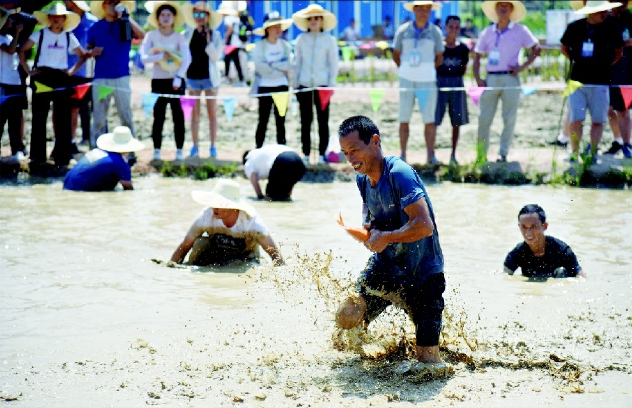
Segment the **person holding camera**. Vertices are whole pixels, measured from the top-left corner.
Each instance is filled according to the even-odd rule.
[[[220,84],[220,75],[217,63],[223,53],[223,43],[222,34],[216,29],[222,24],[223,16],[217,12],[211,10],[207,2],[199,1],[195,4],[189,3],[183,6],[183,10],[186,23],[190,26],[184,33],[192,58],[191,63],[187,71],[187,77],[186,81],[189,95],[199,97],[203,91],[206,98],[206,105],[209,121],[209,129],[211,145],[209,153],[210,157],[217,157],[216,143],[218,126],[216,115],[216,97]],[[191,124],[191,131],[193,146],[190,152],[190,157],[197,157],[199,153],[199,128],[201,100],[196,100],[192,113]]]
[[[92,91],[93,101],[93,127],[90,140],[91,146],[95,146],[96,139],[107,131],[107,117],[109,107],[113,98],[122,125],[128,127],[135,136],[131,107],[131,94],[129,60],[129,55],[133,38],[140,39],[144,38],[145,33],[138,23],[129,14],[135,7],[135,1],[104,0],[106,1],[92,1],[90,5],[92,14],[99,19],[88,31],[88,47],[91,56],[95,58],[95,67]],[[113,88],[113,92],[99,100],[99,86],[105,86]]]
[[[234,83],[236,87],[244,87],[244,70],[246,67],[242,66],[241,51],[245,49],[246,45],[249,41],[252,33],[252,28],[253,22],[246,9],[246,2],[239,1],[237,4],[238,11],[231,7],[225,4],[229,2],[223,2],[217,11],[225,16],[224,20],[224,24],[226,28],[226,54],[224,59],[225,65],[225,78],[229,79],[230,65],[231,61],[235,66],[239,82]]]
[[[185,95],[184,77],[191,62],[191,55],[184,36],[175,30],[185,24],[184,16],[179,4],[173,1],[156,1],[150,7],[151,13],[148,19],[149,24],[157,28],[147,33],[141,46],[141,57],[144,64],[153,63],[152,82],[152,93],[164,95]],[[161,160],[160,152],[162,141],[162,136],[167,104],[171,105],[176,147],[176,160],[184,160],[182,151],[185,135],[184,115],[179,97],[166,97],[160,96],[154,106],[154,121],[152,129],[152,135],[154,146],[154,160]]]

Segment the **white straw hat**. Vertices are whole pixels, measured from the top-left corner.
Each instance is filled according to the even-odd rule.
[[[58,16],[62,15],[66,16],[66,20],[63,26],[63,31],[71,31],[79,25],[81,21],[81,17],[77,14],[73,12],[67,10],[63,4],[59,3],[55,3],[51,8],[46,11],[35,11],[33,14],[37,19],[39,23],[47,27],[50,26],[49,16]]]
[[[430,5],[432,6],[432,10],[436,10],[442,8],[442,4],[437,2],[431,1],[414,1],[407,3],[403,4],[403,6],[406,10],[410,11],[414,11],[414,7],[417,6],[423,6]]]
[[[604,1],[586,1],[586,5],[582,8],[575,11],[575,14],[581,14],[586,15],[610,10],[614,8],[620,7],[623,3]]]
[[[119,126],[114,128],[113,132],[101,135],[97,140],[97,147],[106,151],[122,153],[125,152],[134,152],[144,149],[144,144],[138,140],[134,138],[129,128],[124,126]]]
[[[497,23],[498,21],[498,17],[496,7],[498,3],[510,3],[513,5],[513,9],[509,19],[513,22],[517,23],[523,19],[527,15],[527,11],[523,3],[519,1],[484,1],[481,7],[484,13],[492,22]]]
[[[268,13],[262,27],[253,30],[253,33],[260,36],[265,36],[266,34],[265,30],[271,26],[280,25],[282,31],[285,31],[291,27],[293,23],[293,19],[283,19],[277,11],[273,11]]]
[[[103,19],[105,16],[105,12],[103,6],[104,1],[91,1],[90,6],[90,11],[93,15],[99,19]],[[120,4],[123,4],[127,9],[130,14],[136,9],[136,1],[121,1]]]
[[[20,12],[20,8],[8,10],[2,7],[0,7],[0,27],[1,29],[10,15]]]
[[[173,1],[152,1],[145,3],[145,7],[150,14],[151,15],[147,18],[147,22],[154,27],[157,28],[159,27],[159,23],[158,19],[157,12],[161,6],[169,6],[173,8],[176,12],[174,18],[174,30],[184,25],[185,21],[184,13],[181,7],[177,2]]]
[[[211,29],[215,29],[220,26],[223,20],[223,15],[217,12],[212,10],[209,4],[205,1],[199,1],[196,3],[186,3],[182,8],[184,15],[185,20],[187,24],[191,27],[196,28],[197,24],[196,20],[193,16],[193,11],[200,11],[205,12],[209,15],[209,20],[208,24]]]
[[[223,15],[237,16],[238,14],[238,9],[239,5],[236,2],[232,1],[222,1],[219,6],[217,10],[217,12]]]
[[[254,208],[240,199],[240,188],[238,183],[232,180],[220,179],[211,191],[204,191],[194,190],[191,194],[193,199],[199,203],[215,209],[234,209],[243,211],[251,217],[257,214]]]
[[[89,12],[90,11],[90,7],[87,3],[86,1],[74,0],[72,0],[75,5],[79,8],[85,12]]]
[[[308,23],[307,18],[312,17],[319,16],[323,18],[323,22],[322,27],[323,31],[328,31],[334,29],[337,23],[337,19],[334,14],[322,8],[322,6],[315,4],[311,4],[306,8],[301,10],[293,14],[292,18],[295,24],[301,31],[308,31]]]

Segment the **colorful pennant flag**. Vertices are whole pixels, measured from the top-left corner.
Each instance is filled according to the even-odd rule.
[[[620,87],[621,91],[621,95],[622,94],[626,109],[629,109],[632,103],[632,86],[622,86]]]
[[[575,91],[583,86],[583,83],[579,82],[580,81],[569,80],[567,86],[562,95],[565,98],[573,94]]]
[[[426,104],[427,100],[430,94],[430,89],[415,89],[414,92],[416,98],[419,106],[420,112],[422,112],[423,114]]]
[[[324,111],[328,104],[329,104],[331,96],[333,95],[334,91],[333,89],[323,88],[319,88],[318,91],[320,101],[321,109],[322,110]]]
[[[237,47],[236,47],[232,45],[226,45],[224,48],[224,54],[227,55],[231,54]]]
[[[101,100],[112,93],[114,90],[114,88],[109,86],[97,85],[98,96],[97,101]]]
[[[536,92],[537,89],[534,87],[522,87],[521,89],[522,93],[525,97],[530,95]]]
[[[479,104],[479,100],[482,94],[485,90],[485,88],[483,87],[471,87],[473,88],[468,88],[467,91],[469,95],[472,99],[475,105],[478,106]]]
[[[385,41],[379,41],[375,43],[375,45],[376,47],[382,50],[386,50],[388,47],[388,43]]]
[[[245,48],[246,52],[250,52],[254,49],[256,48],[256,43],[250,43],[245,46]]]
[[[154,106],[158,99],[159,98],[158,94],[153,93],[149,93],[147,94],[142,94],[142,104],[147,118],[150,116],[153,110]]]
[[[35,81],[36,93],[50,92],[53,91],[53,88],[45,85],[39,82]]]
[[[272,96],[274,102],[276,106],[280,116],[283,117],[286,115],[288,104],[289,104],[290,94],[289,92],[282,92],[278,93],[273,93]]]
[[[180,101],[181,105],[184,115],[185,121],[189,121],[191,117],[194,106],[196,102],[195,98],[184,97],[180,97]]]
[[[372,106],[373,112],[377,112],[378,111],[385,91],[382,89],[371,89],[369,93],[370,93],[370,98]]]
[[[344,61],[349,61],[351,60],[353,55],[353,51],[351,47],[347,46],[340,48],[342,55],[343,62]]]
[[[74,87],[75,89],[75,94],[70,98],[81,100],[86,94],[89,89],[90,89],[91,85],[92,84],[89,83],[85,84],[81,84]]]
[[[223,107],[227,117],[228,122],[231,122],[233,117],[234,112],[237,100],[237,98],[235,97],[226,97],[222,98],[223,103]]]

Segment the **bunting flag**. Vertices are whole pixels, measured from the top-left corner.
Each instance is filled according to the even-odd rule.
[[[114,88],[109,86],[97,85],[98,96],[97,101],[100,101],[107,96],[111,94],[114,90]]]
[[[353,51],[351,47],[347,46],[340,48],[342,55],[343,62],[344,61],[349,61],[352,59]]]
[[[622,94],[626,109],[629,109],[632,103],[632,86],[620,86],[621,94]]]
[[[288,92],[281,92],[279,93],[272,93],[272,97],[276,107],[281,117],[285,117],[287,111],[288,103],[289,105],[290,93]]]
[[[53,91],[53,88],[45,85],[39,82],[35,81],[36,93],[50,92]]]
[[[184,115],[185,121],[189,121],[191,117],[194,106],[196,102],[196,98],[180,97],[180,101],[181,105]]]
[[[0,105],[1,105],[8,99],[13,95],[9,95],[11,96],[0,96]]]
[[[231,122],[233,117],[234,112],[237,100],[237,98],[235,97],[223,97],[222,99],[223,103],[223,107],[227,117],[228,122]]]
[[[416,98],[419,106],[420,112],[422,112],[423,114],[426,104],[427,100],[430,94],[430,89],[415,89],[414,92]]]
[[[319,90],[318,88],[318,93],[320,101],[321,109],[322,110],[324,111],[328,104],[329,104],[332,94],[333,96],[334,90],[330,88],[320,88]]]
[[[75,89],[75,94],[70,98],[81,100],[85,95],[90,88],[91,86],[90,82],[86,84],[81,84],[74,87]]]
[[[246,45],[245,49],[247,52],[251,52],[252,50],[256,48],[256,44],[254,43],[250,43]]]
[[[525,97],[530,95],[536,92],[537,89],[534,87],[522,87],[521,89],[522,93]]]
[[[386,50],[388,47],[388,43],[385,41],[379,41],[375,43],[375,45],[376,47],[382,50]]]
[[[383,95],[384,95],[384,90],[382,89],[372,89],[368,92],[370,93],[370,98],[372,106],[373,112],[377,112],[381,103]]]
[[[149,94],[142,94],[142,104],[147,118],[150,116],[153,110],[155,104],[159,97],[157,94],[151,93],[147,93]]]
[[[583,86],[583,83],[577,81],[571,80],[569,80],[566,88],[563,92],[562,96],[565,98],[573,94],[575,91]]]
[[[231,54],[237,47],[230,45],[226,45],[224,48],[224,54],[227,55]]]
[[[468,88],[467,91],[469,95],[472,99],[475,105],[478,106],[479,104],[479,100],[482,94],[485,90],[485,88],[483,87],[471,87],[473,88]]]

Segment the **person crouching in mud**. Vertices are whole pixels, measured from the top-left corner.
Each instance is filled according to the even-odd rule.
[[[356,181],[363,200],[362,212],[365,227],[370,233],[364,247],[373,252],[357,283],[358,294],[345,300],[337,311],[336,322],[342,329],[351,329],[361,324],[367,325],[389,306],[393,304],[406,310],[416,327],[416,356],[422,368],[437,369],[445,368],[439,353],[439,341],[444,305],[442,294],[445,290],[444,263],[434,216],[433,208],[422,180],[411,166],[397,157],[384,157],[378,128],[368,117],[356,116],[347,119],[340,125],[339,132],[340,147],[347,160],[357,172]]]
[[[258,257],[258,246],[260,245],[272,259],[275,266],[284,265],[284,260],[276,243],[273,239],[263,221],[254,208],[241,200],[239,186],[234,180],[219,180],[212,191],[193,191],[192,196],[195,201],[207,206],[196,218],[185,237],[171,257],[171,262],[179,264],[183,262],[187,254],[191,252],[188,263],[196,266],[221,265],[237,260],[251,259]]]
[[[587,278],[586,274],[579,264],[575,255],[569,246],[561,240],[545,235],[548,225],[545,212],[539,205],[531,204],[523,207],[518,214],[518,225],[525,241],[516,246],[507,256],[504,262],[504,271],[512,276],[519,267],[523,276],[531,278],[562,278],[580,276]]]

